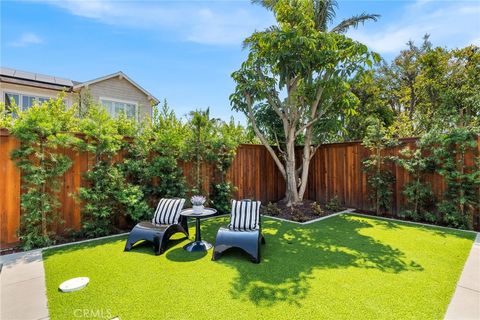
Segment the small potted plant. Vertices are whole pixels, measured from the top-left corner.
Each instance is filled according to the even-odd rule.
[[[203,212],[204,206],[205,201],[206,203],[206,198],[202,196],[198,195],[196,195],[191,198],[191,200],[193,211],[194,213],[199,214]]]

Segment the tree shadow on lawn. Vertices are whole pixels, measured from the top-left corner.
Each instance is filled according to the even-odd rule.
[[[400,230],[405,227],[413,228],[434,234],[442,237],[453,236],[461,238],[470,239],[470,237],[467,233],[473,231],[469,230],[455,229],[454,228],[440,225],[430,224],[426,222],[419,221],[399,220],[401,219],[393,220],[389,220],[393,218],[385,218],[380,216],[359,214],[354,212],[349,214],[349,215],[364,219],[375,219],[376,225],[388,230]]]
[[[376,269],[386,273],[398,273],[406,271],[423,271],[423,267],[414,261],[408,259],[402,251],[360,233],[362,229],[375,227],[367,221],[357,220],[345,215],[342,215],[310,225],[301,226],[269,219],[263,222],[262,227],[267,243],[261,249],[262,259],[260,264],[253,264],[241,253],[236,250],[225,253],[217,262],[238,270],[238,275],[233,281],[231,292],[233,297],[241,299],[246,297],[255,304],[261,306],[269,306],[281,301],[299,305],[301,300],[305,298],[310,288],[310,280],[313,279],[312,271],[317,269],[354,268]],[[219,226],[218,220],[212,223],[205,224],[205,236],[214,238]]]

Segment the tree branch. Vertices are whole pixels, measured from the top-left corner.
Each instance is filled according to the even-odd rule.
[[[250,94],[246,93],[245,94],[247,105],[247,116],[252,123],[252,127],[253,127],[255,133],[272,157],[284,179],[286,180],[286,171],[284,166],[273,149],[270,145],[265,137],[261,132],[258,127],[254,116],[253,114],[252,101]]]
[[[277,145],[277,146],[279,150],[283,156],[285,155],[285,151],[281,148],[278,138],[277,134],[274,132],[273,132]]]
[[[278,98],[278,94],[273,97],[272,90],[267,90],[267,99],[272,107],[279,117],[283,120],[288,120],[286,116],[283,111],[279,108],[281,104]],[[257,66],[257,72],[263,82],[266,84],[266,80],[265,77],[260,68],[260,66]]]
[[[317,90],[314,102],[313,103],[311,108],[310,117],[311,120],[299,128],[296,133],[297,135],[303,132],[303,131],[311,126],[319,120],[320,120],[323,115],[327,112],[328,108],[324,109],[321,114],[317,115],[317,111],[324,92],[325,87],[326,86],[322,85]],[[326,71],[322,78],[322,83],[326,82],[331,75],[333,71]],[[330,104],[328,107],[332,106]]]

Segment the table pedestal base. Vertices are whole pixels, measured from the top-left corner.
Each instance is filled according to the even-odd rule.
[[[212,244],[209,243],[205,241],[194,241],[184,246],[183,248],[188,251],[191,252],[207,251],[207,250],[212,248]]]

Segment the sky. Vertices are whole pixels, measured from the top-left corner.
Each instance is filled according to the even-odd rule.
[[[229,95],[233,92],[234,84],[230,76],[232,72],[238,69],[248,54],[242,48],[242,40],[256,30],[261,30],[275,23],[272,14],[263,8],[248,1],[152,1],[86,0],[42,0],[22,1],[0,0],[0,65],[7,67],[82,81],[86,81],[121,70],[160,100],[166,99],[179,116],[185,116],[190,110],[210,108],[212,116],[227,120],[232,116],[243,124],[245,117],[232,111],[229,102]],[[348,31],[347,35],[365,44],[388,60],[396,56],[409,40],[420,42],[423,35],[428,32],[434,45],[450,48],[461,47],[472,44],[480,45],[480,1],[453,1],[431,0],[394,1],[382,0],[360,1],[343,1],[339,0],[336,21],[364,12],[381,14],[379,22],[369,22],[355,30]]]

